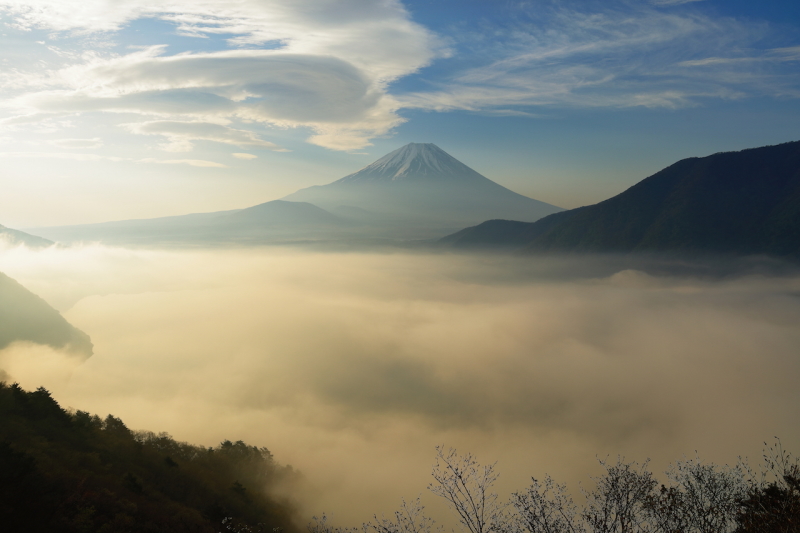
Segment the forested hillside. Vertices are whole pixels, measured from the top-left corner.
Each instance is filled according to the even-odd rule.
[[[165,532],[274,531],[276,527],[288,532],[294,531],[292,505],[269,494],[270,490],[296,476],[291,468],[278,465],[267,449],[228,440],[211,449],[176,441],[166,434],[130,430],[120,419],[110,415],[103,419],[83,411],[69,412],[62,408],[44,388],[29,393],[18,386],[0,382],[0,531],[84,533]]]
[[[0,525],[3,531],[86,533],[179,532],[295,533],[298,529],[292,504],[269,494],[272,489],[297,477],[290,467],[278,466],[267,449],[228,440],[211,449],[175,441],[169,435],[130,430],[120,419],[110,415],[103,419],[82,411],[66,412],[43,387],[31,392],[0,382]],[[575,501],[566,487],[545,476],[503,501],[492,489],[498,475],[494,465],[480,465],[473,456],[438,447],[429,491],[447,501],[464,533],[800,533],[800,462],[777,442],[765,450],[763,467],[717,465],[695,458],[674,463],[659,481],[645,463],[600,460],[604,472],[587,488],[581,488],[582,502]],[[420,499],[404,503],[393,516],[377,518],[359,527],[334,527],[324,514],[307,527],[310,533],[438,533],[444,530],[425,514]]]

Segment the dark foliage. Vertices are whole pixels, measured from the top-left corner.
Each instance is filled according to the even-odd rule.
[[[85,533],[126,532],[216,532],[224,530],[249,531],[273,531],[276,527],[288,532],[294,531],[292,505],[268,494],[271,488],[295,475],[290,468],[277,465],[268,450],[237,442],[226,441],[214,448],[205,448],[175,441],[167,433],[133,432],[120,419],[110,415],[104,419],[82,411],[66,412],[43,387],[31,392],[0,382],[0,531]]]
[[[766,467],[759,480],[751,480],[746,497],[740,500],[740,508],[736,518],[739,526],[736,533],[800,533],[800,463],[790,454],[786,452],[778,441],[775,445],[767,448],[764,458]]]
[[[756,473],[742,462],[735,466],[707,464],[698,458],[676,462],[666,471],[668,484],[659,486],[647,463],[626,462],[621,456],[614,462],[599,460],[604,472],[594,479],[593,489],[581,489],[585,500],[582,506],[575,503],[564,485],[557,484],[547,475],[543,481],[534,479],[526,490],[513,493],[507,503],[501,502],[492,487],[499,476],[494,465],[480,465],[471,454],[459,455],[452,449],[445,453],[439,446],[430,490],[445,500],[465,533],[800,533],[800,461],[784,451],[778,439],[775,445],[767,448],[761,472]],[[425,515],[419,499],[410,505],[404,501],[402,508],[395,513],[395,519],[384,517],[362,525],[362,533],[442,533],[443,529]],[[359,533],[359,528],[331,526],[325,514],[308,525],[309,533]]]

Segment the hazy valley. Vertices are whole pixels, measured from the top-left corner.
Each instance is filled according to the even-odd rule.
[[[682,454],[730,464],[740,455],[759,456],[763,441],[778,434],[789,447],[800,443],[795,395],[800,339],[800,271],[797,266],[798,142],[681,162],[600,205],[566,211],[516,195],[469,169],[432,145],[409,145],[344,179],[246,209],[147,220],[41,229],[41,236],[73,244],[50,245],[20,232],[7,240],[0,256],[1,292],[0,364],[4,378],[31,390],[44,385],[62,405],[121,418],[132,428],[167,431],[178,439],[212,447],[229,438],[268,447],[279,462],[299,469],[304,481],[291,491],[301,521],[328,510],[339,524],[357,524],[415,497],[427,484],[434,447],[443,443],[500,463],[499,491],[505,495],[548,473],[573,487],[599,469],[595,457],[622,455],[663,469]],[[728,191],[730,220],[708,210],[708,198],[681,184],[688,178],[704,191],[728,174],[718,170],[679,170],[715,158],[758,156],[771,150],[786,154],[764,172],[784,185],[774,196],[753,194],[753,188]],[[662,228],[681,220],[672,240],[617,241],[602,246],[604,233],[626,235],[607,220],[625,220],[630,209]],[[731,228],[721,248],[699,246],[709,216]],[[520,215],[518,221],[490,221],[444,237],[471,214],[476,224],[487,216]],[[450,521],[442,503],[424,495],[429,514],[446,523]],[[568,245],[545,250],[529,245],[538,234]],[[759,234],[737,237],[737,227],[757,228],[753,216],[765,220]],[[643,188],[649,200],[625,200]],[[669,186],[655,184],[662,175],[671,176]],[[568,243],[567,235],[594,235]],[[772,231],[776,240],[764,241],[759,235]],[[326,242],[341,250],[320,251]],[[647,226],[633,217],[630,228]]]
[[[426,485],[434,445],[445,443],[500,462],[502,492],[525,486],[529,476],[549,473],[573,486],[597,468],[594,456],[620,453],[632,459],[653,458],[656,469],[696,449],[706,459],[728,464],[741,454],[758,457],[763,439],[778,433],[789,446],[799,438],[791,422],[798,415],[794,395],[797,358],[800,280],[788,266],[779,276],[763,277],[764,265],[750,266],[751,275],[715,274],[701,267],[689,275],[670,275],[670,264],[657,275],[620,267],[619,259],[580,257],[509,258],[475,255],[392,253],[322,253],[271,247],[233,250],[153,251],[88,246],[37,251],[17,248],[4,251],[0,269],[58,306],[70,323],[91,335],[95,353],[83,364],[46,346],[17,342],[0,352],[5,371],[27,388],[46,386],[63,405],[120,417],[131,427],[170,432],[179,439],[212,446],[228,438],[268,446],[278,460],[302,471],[310,486],[299,496],[306,513],[333,512],[338,523],[358,523],[375,513],[395,509],[401,497],[413,498]],[[433,515],[447,522],[447,513],[428,500]]]
[[[800,533],[800,135],[800,12],[797,0],[570,0],[491,2],[483,0],[0,0],[0,532],[17,533]]]

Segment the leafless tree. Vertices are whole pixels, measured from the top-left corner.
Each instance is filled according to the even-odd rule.
[[[800,533],[800,459],[785,450],[777,437],[774,445],[765,444],[764,463],[760,474],[755,474],[748,468],[748,481],[747,495],[741,500],[737,515],[738,533]]]
[[[307,527],[309,533],[361,533],[359,528],[351,527],[344,527],[334,526],[329,523],[329,518],[324,512],[320,517],[314,516],[312,517],[312,521]]]
[[[498,495],[491,490],[499,475],[495,472],[495,464],[483,466],[478,463],[471,454],[459,456],[454,448],[445,453],[442,446],[436,446],[437,455],[432,474],[436,483],[431,483],[428,488],[435,494],[445,499],[459,520],[460,525],[470,533],[505,532],[508,528],[505,512],[505,505],[498,504]]]
[[[583,513],[584,520],[592,533],[648,533],[653,530],[648,522],[644,506],[657,483],[647,467],[648,461],[640,466],[635,462],[625,463],[619,456],[616,463],[612,465],[602,459],[600,463],[607,471],[601,476],[595,479],[596,485],[593,491],[583,491],[586,498],[586,506]]]
[[[364,525],[366,531],[372,530],[376,533],[431,533],[441,531],[441,527],[437,526],[434,520],[425,516],[423,512],[424,508],[419,497],[415,500],[409,503],[403,499],[401,508],[394,513],[394,518],[387,518],[383,516],[379,519],[375,514],[374,521]]]
[[[703,463],[698,457],[692,460],[680,461],[671,466],[667,473],[670,483],[669,487],[663,487],[659,495],[653,497],[648,507],[654,522],[660,531],[667,533],[678,531],[685,533],[726,533],[734,530],[736,513],[740,500],[746,495],[745,472],[741,466],[729,467]]]
[[[533,533],[584,533],[585,529],[581,521],[577,506],[567,491],[566,486],[556,484],[549,475],[546,475],[543,484],[533,477],[531,486],[523,492],[512,493],[511,503],[515,511],[518,522],[518,528]]]

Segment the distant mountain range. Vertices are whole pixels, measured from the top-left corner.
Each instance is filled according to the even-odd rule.
[[[0,272],[0,351],[16,341],[25,341],[49,346],[55,349],[64,351],[84,359],[90,357],[93,352],[93,346],[89,336],[68,323],[58,311],[14,280]]]
[[[778,145],[681,160],[614,197],[597,204],[567,211],[510,191],[479,174],[434,145],[411,143],[385,156],[357,172],[329,184],[302,189],[281,199],[245,209],[150,219],[31,229],[47,240],[0,226],[0,238],[42,247],[53,243],[47,239],[64,242],[89,241],[145,245],[161,244],[180,245],[311,242],[344,242],[387,243],[441,238],[439,245],[460,249],[499,248],[547,252],[679,252],[800,257],[800,141]]]
[[[800,257],[800,141],[682,160],[645,179],[622,193],[600,203],[554,214],[532,223],[509,220],[490,220],[442,238],[440,244],[456,248],[512,248],[528,251],[557,252],[630,252],[637,251],[742,254],[767,254],[786,257]]]
[[[0,225],[0,242],[5,242],[12,245],[16,245],[23,244],[31,248],[38,248],[50,246],[56,243],[46,239],[17,230],[16,230]]]
[[[437,238],[455,230],[492,218],[510,218],[531,222],[563,209],[515,193],[486,178],[434,145],[411,143],[389,154],[361,170],[329,184],[302,189],[279,200],[264,203],[247,209],[140,220],[132,220],[72,226],[33,228],[32,232],[60,242],[93,241],[130,244],[243,243],[342,240],[394,241]]]
[[[136,245],[163,244],[233,243],[269,242],[279,240],[323,239],[333,237],[354,224],[309,203],[275,200],[244,209],[137,220],[127,220],[93,224],[39,228],[31,230],[60,242],[69,243],[79,241],[132,244]]]

